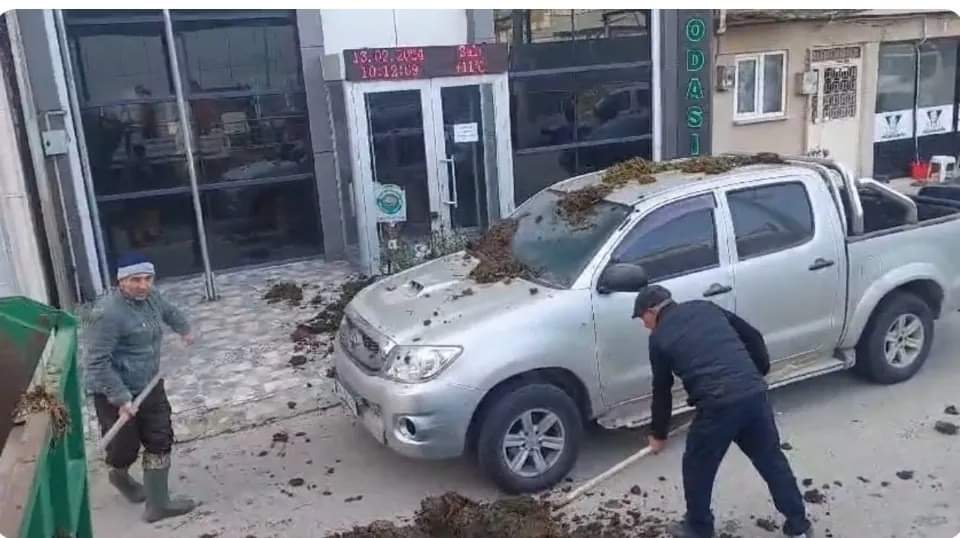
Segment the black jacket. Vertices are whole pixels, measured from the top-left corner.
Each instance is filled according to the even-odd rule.
[[[762,334],[741,318],[709,302],[701,300],[669,305],[660,312],[659,320],[649,339],[649,354],[653,377],[652,420],[653,435],[661,440],[667,437],[672,407],[673,374],[680,378],[689,397],[689,404],[698,408],[713,407],[726,404],[767,389],[764,377],[770,369],[769,356]]]

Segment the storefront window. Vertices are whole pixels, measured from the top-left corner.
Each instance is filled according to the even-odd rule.
[[[521,202],[544,187],[572,175],[602,168],[621,160],[636,156],[651,157],[652,110],[649,29],[649,10],[495,10],[497,39],[510,45],[510,90],[516,203]]]
[[[909,163],[917,159],[926,161],[933,155],[956,155],[960,142],[957,124],[957,94],[960,83],[957,64],[960,38],[928,40],[917,49],[914,42],[880,44],[877,97],[874,131],[874,176],[885,179],[907,175]]]
[[[294,11],[251,11],[193,10],[171,12],[182,86],[188,103],[197,172],[212,267],[222,268],[319,254],[323,249]],[[161,11],[76,11],[65,13],[92,173],[111,260],[126,249],[141,249],[155,258],[165,277],[201,271],[185,148],[173,87],[173,78]]]
[[[66,13],[72,49],[72,56],[76,65],[76,79],[80,98],[85,105],[108,105],[122,102],[173,99],[174,94],[160,11],[131,11],[71,10]]]

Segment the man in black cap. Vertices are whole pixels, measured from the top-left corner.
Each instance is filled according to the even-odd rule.
[[[714,537],[714,519],[710,508],[713,485],[719,466],[730,444],[735,442],[749,458],[768,486],[776,507],[787,519],[782,529],[787,536],[811,536],[811,524],[806,516],[804,502],[789,464],[780,447],[780,440],[772,409],[767,398],[767,385],[764,379],[770,368],[769,357],[762,334],[741,318],[707,301],[674,302],[669,291],[662,286],[650,285],[641,290],[636,298],[633,317],[640,318],[649,331],[649,356],[653,375],[652,428],[649,443],[655,454],[663,449],[668,435],[672,406],[672,389],[674,373],[680,378],[696,413],[688,435],[683,460],[683,479],[687,510],[685,520],[677,523],[672,530],[675,536],[698,537]]]

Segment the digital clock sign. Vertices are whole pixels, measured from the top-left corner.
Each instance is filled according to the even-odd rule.
[[[352,81],[401,80],[478,75],[504,72],[507,68],[507,47],[502,44],[470,44],[468,45],[356,49],[344,50],[345,79]]]

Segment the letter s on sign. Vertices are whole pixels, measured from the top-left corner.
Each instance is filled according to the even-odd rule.
[[[686,116],[687,120],[687,126],[692,129],[694,129],[702,127],[704,122],[704,113],[703,108],[699,105],[692,105],[688,107]]]

